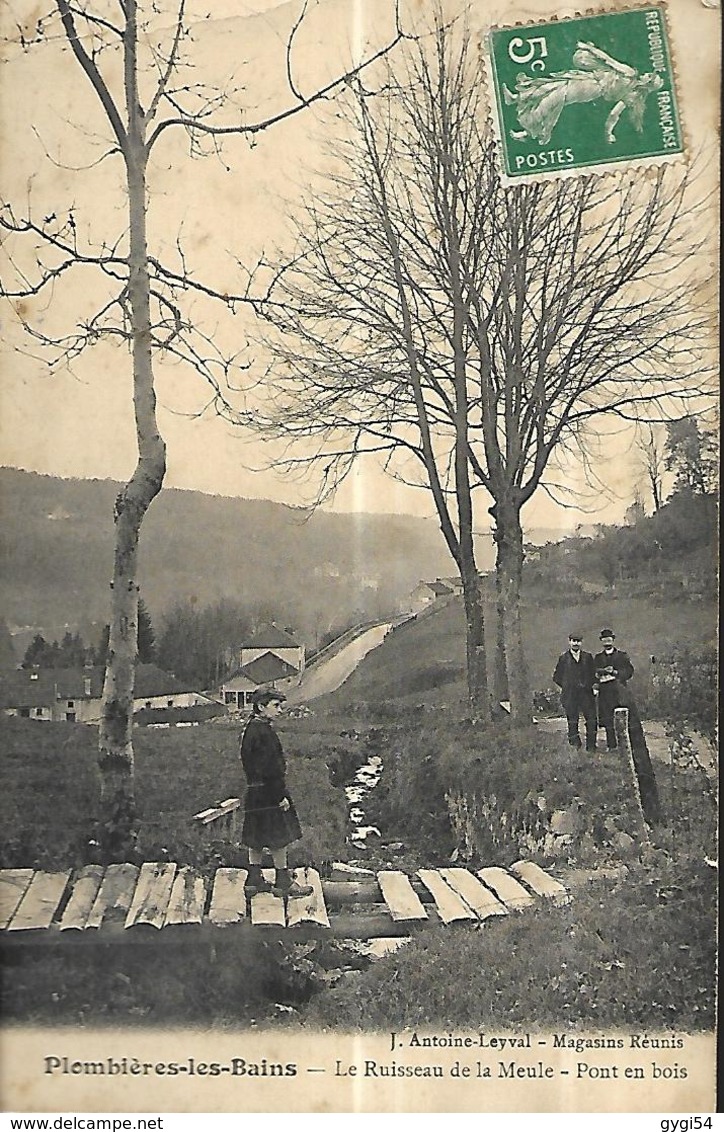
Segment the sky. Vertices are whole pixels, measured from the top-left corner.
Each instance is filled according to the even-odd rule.
[[[181,135],[158,146],[153,162],[149,229],[167,254],[179,231],[199,273],[219,286],[239,290],[239,273],[234,256],[250,264],[288,239],[289,200],[296,200],[313,178],[311,171],[320,158],[319,115],[308,112],[261,135],[253,151],[243,139],[227,144],[223,160],[188,161]],[[67,371],[50,374],[42,353],[22,336],[11,309],[2,314],[0,463],[67,477],[127,479],[136,463],[129,358],[120,347],[96,347]],[[85,169],[102,154],[109,129],[77,65],[57,41],[26,55],[9,49],[4,71],[2,152],[7,196],[23,211],[30,199],[34,214],[73,206],[79,232],[122,230],[124,205],[112,159]],[[312,485],[288,482],[266,467],[273,455],[251,437],[202,409],[209,391],[199,379],[174,367],[158,368],[159,423],[168,447],[167,486],[304,504],[313,497]],[[285,40],[300,4],[228,0],[193,1],[191,10],[201,21],[196,46],[198,67],[243,77],[245,102],[261,117],[287,104],[283,85]],[[310,6],[295,55],[298,82],[306,91],[390,34],[392,4],[387,0],[320,0]],[[690,150],[715,146],[718,13],[700,0],[671,0],[670,18]],[[597,471],[605,488],[587,492],[587,508],[562,510],[541,493],[523,514],[527,525],[571,529],[578,523],[620,521],[640,474],[632,434],[610,428],[601,441]],[[345,511],[365,510],[432,515],[430,494],[391,481],[370,459],[355,470],[328,506]],[[97,283],[88,272],[68,289],[58,285],[42,314],[48,330],[68,326],[67,315],[97,300]],[[242,314],[232,325],[199,306],[209,337],[245,345],[246,325]],[[511,5],[501,0],[471,6],[486,22],[511,21]],[[516,19],[527,19],[550,11],[544,0],[515,4]],[[5,13],[20,20],[28,8],[11,0]],[[570,481],[584,483],[581,469],[569,468]],[[484,507],[477,527],[487,528]]]

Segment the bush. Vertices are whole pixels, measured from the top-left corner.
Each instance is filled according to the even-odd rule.
[[[654,688],[650,698],[650,708],[652,715],[680,728],[688,728],[698,732],[713,744],[716,742],[718,697],[717,678],[717,655],[714,646],[707,646],[697,649],[685,646],[677,646],[669,655],[659,659],[656,664],[656,673],[652,680]]]
[[[559,736],[532,729],[516,731],[503,727],[481,730],[468,721],[451,725],[425,723],[411,729],[388,729],[378,751],[384,767],[380,784],[366,803],[368,818],[384,832],[415,847],[429,862],[447,860],[453,855],[462,860],[506,865],[522,855],[542,860],[558,857],[598,860],[601,855],[617,855],[621,837],[635,827],[632,798],[616,754],[595,756],[563,746]]]

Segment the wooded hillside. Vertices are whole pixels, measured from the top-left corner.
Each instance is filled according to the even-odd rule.
[[[270,615],[304,633],[355,617],[365,620],[385,613],[420,580],[453,574],[455,568],[434,522],[403,515],[354,515],[319,512],[309,517],[304,511],[272,502],[213,496],[191,491],[167,490],[152,505],[144,529],[141,547],[141,593],[155,622],[177,602],[189,600],[202,606],[226,598],[267,608]],[[0,570],[0,607],[10,627],[30,626],[58,638],[67,624],[91,640],[90,624],[108,621],[108,584],[111,577],[113,544],[112,525],[113,503],[121,485],[109,480],[67,480],[6,468],[0,470],[4,533]],[[492,567],[492,541],[481,539],[480,567]]]

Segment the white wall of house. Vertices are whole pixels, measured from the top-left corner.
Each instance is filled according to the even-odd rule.
[[[48,721],[57,721],[78,722],[86,724],[99,724],[102,713],[102,700],[98,698],[62,698],[51,704],[47,704],[25,708],[5,708],[5,715]],[[177,708],[212,702],[209,698],[194,692],[185,692],[134,699],[134,712],[144,708]]]
[[[48,721],[52,719],[52,712],[50,706],[40,706],[38,707],[29,707],[23,708],[17,707],[10,707],[3,709],[3,714],[10,717],[38,719]]]
[[[27,718],[44,721],[56,721],[81,722],[88,723],[100,721],[101,700],[71,699],[60,699],[51,704],[45,704],[29,707],[11,707],[5,709],[4,714],[21,718]]]
[[[171,694],[134,699],[134,711],[143,708],[172,708],[187,707],[210,702],[209,698],[195,692],[172,693]]]
[[[221,688],[221,698],[226,707],[233,709],[243,710],[250,706],[250,698],[257,685],[252,681],[241,674],[224,682]]]
[[[251,700],[252,690],[242,689],[234,689],[224,688],[222,691],[222,697],[224,705],[229,708],[234,709],[243,710],[251,706]]]

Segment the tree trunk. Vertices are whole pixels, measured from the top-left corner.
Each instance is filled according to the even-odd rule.
[[[124,857],[133,846],[135,823],[134,758],[132,741],[133,701],[138,641],[138,596],[137,565],[140,528],[149,506],[162,487],[165,474],[165,445],[159,434],[156,419],[156,403],[153,377],[149,271],[146,229],[146,167],[145,124],[138,97],[137,80],[135,0],[128,0],[126,32],[124,42],[128,134],[124,151],[129,207],[129,275],[128,298],[130,307],[133,373],[133,396],[138,452],[135,472],[114,503],[115,546],[109,641],[99,738],[99,766],[101,777],[101,852],[106,859]]]
[[[474,716],[487,722],[490,718],[490,706],[485,648],[484,616],[480,582],[474,551],[472,495],[470,485],[467,449],[467,405],[464,391],[464,373],[459,383],[459,405],[458,436],[456,442],[455,481],[459,534],[459,567],[463,590],[463,599],[466,621],[466,662],[469,703]]]
[[[468,694],[470,706],[474,715],[487,721],[490,717],[490,711],[486,664],[483,608],[480,587],[480,581],[473,559],[471,563],[465,554],[461,563],[461,577],[463,588],[463,600],[466,623],[466,661]]]
[[[509,700],[510,692],[509,687],[506,654],[505,599],[501,590],[501,572],[496,568],[496,599],[495,650],[494,663],[492,667],[493,677],[493,697],[496,707],[502,702]]]
[[[521,601],[523,550],[523,538],[519,508],[513,503],[503,502],[497,504],[495,511],[497,530],[496,538],[497,544],[496,577],[499,623],[504,647],[508,689],[512,721],[520,726],[530,724],[532,716],[532,701],[522,636]]]

